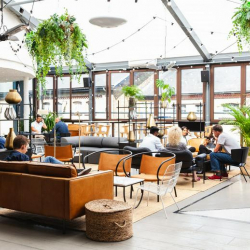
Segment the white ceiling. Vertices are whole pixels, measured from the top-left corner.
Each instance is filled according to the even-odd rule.
[[[125,61],[160,58],[160,56],[173,57],[199,55],[194,47],[163,4],[161,0],[139,0],[136,4],[134,0],[110,0],[110,2],[103,0],[46,0],[34,3],[33,16],[39,19],[45,19],[55,13],[62,14],[66,7],[70,15],[74,15],[87,38],[89,46],[87,52],[89,61],[95,63],[106,62]],[[235,41],[235,37],[228,39],[228,34],[232,26],[231,19],[235,8],[239,6],[240,0],[231,1],[225,0],[175,0],[175,2],[210,53],[220,52],[228,47],[224,52],[237,52],[236,45],[231,46]],[[103,16],[109,15],[121,17],[127,19],[127,23],[122,26],[115,28],[100,28],[89,23],[89,19],[96,16]],[[123,42],[107,50],[106,49],[119,42],[135,32],[135,34]],[[26,4],[22,6],[28,11],[32,8],[32,4]],[[151,22],[138,32],[136,32],[151,20],[154,16],[158,17]],[[100,53],[95,53],[101,50],[105,50]],[[17,2],[22,0],[15,0]]]

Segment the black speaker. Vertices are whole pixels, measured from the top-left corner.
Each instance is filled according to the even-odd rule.
[[[90,78],[83,78],[84,88],[88,88],[91,87]]]
[[[209,71],[205,70],[206,71],[201,71],[201,82],[209,82]]]

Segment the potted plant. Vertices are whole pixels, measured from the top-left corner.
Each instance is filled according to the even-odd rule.
[[[161,106],[162,108],[166,108],[167,106],[167,100],[169,104],[171,102],[171,98],[175,93],[175,88],[170,86],[169,84],[164,83],[164,81],[162,80],[157,79],[156,81],[156,85],[160,90],[161,88]]]
[[[63,65],[65,65],[69,67],[70,76],[75,75],[80,83],[80,74],[85,71],[86,67],[85,66],[83,54],[83,49],[87,48],[86,39],[79,26],[75,21],[76,20],[74,16],[70,16],[67,11],[59,17],[57,14],[52,15],[49,19],[45,20],[39,24],[36,31],[32,31],[27,34],[25,41],[29,52],[33,60],[33,64],[36,69],[37,86],[38,96],[40,93],[40,86],[41,84],[45,95],[46,93],[46,77],[52,65],[55,67],[56,76],[62,76]]]
[[[229,104],[224,104],[221,106],[228,108],[232,117],[231,119],[224,119],[220,121],[220,124],[229,125],[233,125],[232,131],[239,131],[242,137],[244,146],[250,147],[250,107],[248,106],[244,106],[240,107],[236,106],[233,106]]]
[[[139,89],[139,87],[135,85],[130,85],[132,86],[123,86],[122,89],[122,93],[127,97],[129,97],[129,107],[134,107],[136,102],[136,100],[143,100],[144,98],[143,93],[142,95],[142,91],[143,90]]]
[[[229,34],[229,38],[231,36],[236,36],[238,49],[240,53],[243,49],[242,43],[250,44],[250,1],[244,0],[242,0],[242,4],[238,7],[237,6],[236,11],[234,14],[232,18],[233,27]]]
[[[49,112],[44,118],[44,123],[45,123],[47,127],[46,131],[49,132],[54,128],[55,124],[55,118],[57,117],[55,113],[53,112]]]

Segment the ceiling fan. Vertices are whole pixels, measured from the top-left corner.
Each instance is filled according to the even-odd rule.
[[[4,41],[8,40],[13,41],[18,41],[19,39],[15,36],[14,35],[19,32],[23,30],[28,29],[28,25],[26,24],[19,24],[10,29],[7,29],[4,33],[0,34],[0,41]],[[3,0],[0,0],[1,1],[1,5],[0,10],[2,13],[3,16]],[[3,22],[3,18],[2,16],[1,20],[2,19],[1,21]],[[3,26],[3,23],[2,24],[1,22],[1,26]]]

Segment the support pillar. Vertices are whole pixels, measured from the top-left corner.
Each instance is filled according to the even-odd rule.
[[[205,126],[209,126],[210,124],[210,118],[211,120],[210,116],[210,69],[209,65],[206,65],[206,70],[208,70],[209,72],[209,82],[206,82],[206,91],[205,106]]]

